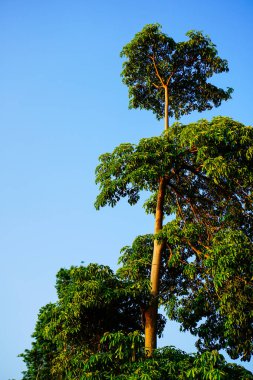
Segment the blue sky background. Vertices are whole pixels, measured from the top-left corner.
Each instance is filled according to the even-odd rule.
[[[91,1],[83,0],[52,0],[37,1],[0,0],[0,185],[0,247],[1,261],[0,294],[1,305],[0,322],[1,359],[0,380],[20,379],[24,365],[17,355],[29,347],[39,308],[47,303],[56,301],[55,276],[60,268],[92,262],[106,264],[116,269],[120,248],[131,243],[136,235],[153,231],[153,221],[151,216],[146,216],[140,205],[131,207],[123,201],[114,209],[106,208],[96,212],[93,205],[98,190],[94,183],[94,172],[100,154],[111,150],[121,142],[136,142],[141,138],[160,134],[163,127],[148,111],[128,111],[128,90],[121,82],[120,75],[122,64],[119,54],[123,46],[147,23],[159,22],[163,27],[163,31],[178,41],[185,39],[185,32],[191,29],[201,30],[208,34],[217,46],[220,56],[229,60],[230,72],[216,77],[213,82],[224,87],[230,86],[234,88],[233,100],[210,112],[201,114],[194,113],[181,120],[186,123],[205,117],[210,119],[215,115],[229,116],[247,125],[252,124],[253,109],[252,105],[253,17],[253,0],[174,1],[170,0],[126,0]],[[179,333],[176,324],[169,324],[161,344],[172,344],[189,352],[194,350],[193,339],[186,334]],[[253,370],[252,364],[247,363],[247,368]]]

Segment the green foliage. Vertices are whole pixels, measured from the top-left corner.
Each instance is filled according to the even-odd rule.
[[[122,248],[119,262],[122,266],[118,269],[117,273],[122,279],[133,282],[132,289],[140,290],[146,295],[142,298],[147,301],[142,305],[143,311],[148,307],[148,303],[150,300],[150,276],[153,248],[154,236],[150,234],[148,235],[138,236],[134,241],[132,245]],[[159,300],[160,304],[162,304],[167,300],[168,294],[171,294],[174,289],[181,286],[180,278],[181,270],[180,266],[175,266],[170,268],[170,273],[168,273],[168,260],[170,253],[166,246],[164,252],[162,259],[161,271],[160,274],[161,288]],[[160,337],[162,329],[161,325],[163,321],[161,318],[158,327],[158,336]]]
[[[164,89],[167,86],[169,90],[169,115],[178,118],[182,115],[188,114],[194,110],[203,111],[220,105],[223,100],[228,100],[232,94],[232,89],[223,90],[208,82],[208,79],[216,73],[228,72],[228,66],[227,61],[222,59],[217,55],[217,51],[210,38],[197,31],[190,31],[186,34],[189,40],[176,43],[172,38],[161,32],[161,26],[158,24],[151,24],[145,26],[141,32],[137,33],[133,39],[123,48],[121,55],[125,60],[122,73],[123,81],[129,88],[130,108],[138,108],[150,110],[160,119],[164,117],[165,100]]]
[[[206,352],[202,354],[188,354],[173,347],[166,347],[156,350],[152,358],[146,358],[141,351],[140,345],[142,342],[138,340],[139,350],[138,355],[133,357],[132,355],[134,344],[131,349],[129,345],[130,341],[129,336],[120,335],[120,338],[118,342],[118,335],[112,334],[110,337],[106,337],[110,343],[113,339],[112,350],[91,356],[85,367],[85,378],[96,380],[118,380],[122,379],[137,380],[194,380],[249,380],[253,379],[253,375],[242,367],[232,364],[226,363],[223,356],[216,351]]]
[[[58,301],[54,304],[49,304],[41,309],[33,336],[34,340],[31,350],[26,350],[22,356],[27,366],[27,370],[24,374],[23,380],[42,379],[48,380],[53,379],[80,379],[83,372],[84,363],[89,359],[90,355],[99,351],[101,344],[100,340],[106,332],[114,333],[119,332],[133,334],[135,330],[143,330],[140,307],[141,299],[141,293],[135,300],[131,289],[131,284],[121,280],[115,276],[109,267],[91,264],[86,267],[72,267],[68,270],[62,269],[58,272],[56,287],[58,295]]]
[[[143,359],[143,344],[144,340],[142,335],[137,330],[131,333],[125,334],[121,331],[113,333],[105,333],[101,340],[101,344],[100,351],[96,354],[90,356],[84,367],[85,376],[88,378],[97,379],[107,379],[113,378],[113,375],[117,374],[121,379],[120,374],[124,373],[124,368],[128,373],[128,367],[132,365],[130,364]]]
[[[104,380],[130,379],[151,380],[194,379],[199,380],[252,380],[253,375],[240,366],[227,364],[217,350],[223,348],[234,358],[250,359],[253,352],[253,256],[252,195],[253,173],[253,130],[229,118],[217,117],[210,122],[203,120],[187,125],[176,123],[161,136],[143,139],[138,144],[122,143],[111,153],[102,154],[96,172],[96,182],[101,188],[95,204],[97,209],[106,205],[115,206],[120,199],[125,197],[132,206],[139,201],[141,191],[149,194],[144,206],[147,213],[156,214],[159,183],[165,187],[165,195],[160,212],[171,219],[157,234],[137,237],[131,247],[124,247],[121,252],[120,267],[116,276],[109,267],[92,264],[86,267],[74,267],[58,271],[56,287],[59,300],[54,304],[48,304],[40,310],[31,348],[21,355],[27,366],[22,380]],[[121,56],[126,58],[123,67],[123,81],[129,88],[130,108],[142,108],[150,110],[160,119],[168,114],[177,118],[194,110],[203,111],[211,108],[230,98],[232,89],[223,90],[207,82],[214,74],[228,71],[227,62],[219,57],[214,43],[200,32],[192,31],[187,33],[188,41],[177,43],[162,32],[159,24],[148,25],[123,48]],[[171,347],[156,350],[151,358],[146,357],[143,344],[144,313],[150,305],[150,266],[152,259],[154,240],[162,242],[164,248],[161,259],[159,305],[164,305],[169,317],[179,322],[182,330],[188,330],[198,337],[197,346],[200,352],[193,356]],[[165,323],[164,318],[159,315],[157,333],[161,336]]]
[[[36,325],[35,331],[32,336],[34,340],[32,344],[32,348],[30,350],[26,349],[24,353],[20,355],[23,359],[27,366],[27,370],[22,374],[24,375],[23,380],[34,380],[38,378],[44,379],[53,380],[54,378],[51,373],[52,366],[52,362],[57,352],[57,347],[53,339],[48,338],[47,332],[44,333],[44,329],[45,327],[54,323],[58,320],[59,316],[57,305],[49,304],[41,308]],[[57,334],[57,329],[54,333]]]
[[[175,291],[173,300],[168,301],[167,306],[169,316],[182,323],[182,328],[189,330],[200,338],[197,345],[200,350],[225,348],[231,357],[235,359],[239,357],[243,360],[250,360],[253,351],[252,340],[253,331],[252,296],[253,285],[252,276],[252,268],[253,262],[252,257],[253,247],[252,240],[241,230],[225,228],[215,233],[209,247],[201,257],[190,256],[183,270],[185,287]],[[171,264],[177,266],[178,258]]]
[[[106,205],[115,206],[121,197],[127,197],[128,201],[131,205],[135,204],[139,199],[139,194],[141,190],[145,190],[155,192],[158,187],[158,183],[157,179],[167,173],[167,169],[172,166],[171,160],[175,156],[173,142],[161,136],[147,139],[141,139],[138,145],[130,144],[122,144],[115,148],[113,152],[104,154],[99,157],[100,163],[96,170],[96,183],[100,183],[100,193],[96,201],[95,205],[97,209]]]
[[[100,185],[100,193],[96,202],[97,208],[107,205],[113,206],[123,197],[127,197],[130,204],[134,204],[138,201],[141,191],[149,191],[151,195],[144,205],[147,212],[155,213],[158,178],[165,177],[166,187],[164,214],[174,216],[174,220],[166,224],[161,232],[155,237],[166,243],[166,248],[163,254],[161,271],[160,302],[165,304],[170,317],[180,322],[183,329],[187,329],[199,337],[198,346],[200,350],[224,348],[234,358],[240,357],[244,360],[249,360],[253,352],[252,339],[253,335],[252,294],[252,251],[253,235],[252,216],[253,212],[252,199],[253,169],[253,130],[229,118],[217,117],[210,122],[204,120],[188,125],[175,124],[160,137],[142,139],[138,145],[122,144],[111,153],[101,156],[97,172],[97,181]],[[147,288],[151,257],[152,237],[141,237],[136,240],[133,247],[123,248],[121,275],[133,280],[137,288],[143,283]]]
[[[190,355],[171,347],[167,347],[157,350],[152,358],[146,358],[143,345],[142,320],[142,308],[147,302],[145,281],[142,289],[140,281],[150,275],[148,265],[151,259],[152,235],[146,235],[135,240],[132,247],[124,247],[120,261],[123,265],[118,272],[122,279],[114,275],[110,268],[93,264],[83,267],[72,267],[68,270],[62,269],[58,272],[56,286],[59,300],[54,304],[49,304],[41,308],[33,337],[32,348],[21,355],[27,365],[27,369],[23,374],[23,380],[80,380],[89,379],[96,380],[144,379],[154,380],[193,379],[232,380],[243,379],[252,380],[253,376],[250,372],[239,366],[226,363],[223,357],[215,351],[206,351],[202,354]],[[171,261],[163,260],[162,284],[166,286],[166,291],[161,297],[162,304],[168,302],[176,289],[182,289],[189,273],[184,273],[182,265],[174,271],[169,268],[176,265],[176,261]],[[217,275],[216,266],[225,266],[220,261],[221,255],[217,254],[210,265],[211,270]],[[238,233],[237,244],[244,244]],[[163,328],[163,320],[160,319],[159,327]],[[180,275],[184,281],[179,284],[178,279]],[[222,289],[225,294],[223,284],[217,283]],[[231,266],[227,262],[227,266],[231,271]],[[191,283],[186,281],[186,288]],[[133,271],[129,270],[132,265]],[[201,303],[206,299],[202,298]]]

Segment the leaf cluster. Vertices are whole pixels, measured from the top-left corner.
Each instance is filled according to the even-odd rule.
[[[143,330],[140,306],[142,296],[134,298],[130,283],[120,280],[109,267],[91,264],[86,267],[72,267],[68,269],[62,269],[58,272],[56,285],[58,300],[55,304],[49,304],[41,308],[33,335],[34,340],[31,349],[26,351],[21,355],[27,366],[27,370],[24,373],[23,380],[42,379],[48,380],[53,379],[80,379],[83,372],[84,365],[91,355],[101,350],[101,339],[105,333],[115,333],[119,331],[125,334],[134,334],[135,330]]]
[[[165,203],[163,213],[174,217],[155,238],[165,243],[165,247],[162,260],[160,302],[165,303],[170,317],[180,322],[183,329],[187,329],[199,337],[198,346],[200,350],[224,348],[234,358],[240,357],[244,360],[249,360],[252,354],[253,321],[252,308],[252,268],[253,228],[252,224],[253,144],[253,130],[229,118],[217,117],[210,122],[204,120],[188,125],[175,124],[160,137],[142,139],[138,145],[121,145],[112,152],[102,156],[97,171],[97,181],[100,185],[100,193],[96,202],[97,209],[107,204],[113,206],[123,197],[127,197],[130,204],[134,204],[138,201],[141,191],[145,190],[152,193],[144,205],[147,212],[154,214],[156,206],[156,197],[159,179],[164,178],[166,185]],[[139,237],[132,246],[123,249],[121,275],[133,279],[136,287],[147,284],[150,272],[152,237]]]
[[[208,351],[201,354],[188,354],[173,347],[166,347],[156,350],[152,358],[146,358],[140,350],[137,360],[131,356],[128,344],[133,338],[128,336],[121,335],[116,347],[113,346],[119,338],[113,334],[110,337],[106,335],[106,341],[113,342],[112,346],[113,350],[95,355],[91,356],[89,361],[85,367],[85,378],[96,380],[119,380],[123,379],[138,380],[190,380],[188,379],[197,380],[240,380],[251,380],[253,377],[251,373],[242,367],[232,364],[226,363],[225,358],[216,351]],[[122,347],[123,341],[126,347],[121,351],[118,349]],[[137,333],[134,337],[138,337]],[[136,343],[131,346],[136,346]]]
[[[169,116],[174,116],[178,119],[182,115],[188,114],[195,110],[200,112],[220,105],[223,100],[227,100],[231,97],[232,89],[223,90],[208,82],[208,79],[217,73],[228,72],[228,66],[227,61],[219,57],[215,46],[209,38],[198,31],[190,31],[186,34],[189,40],[176,43],[173,39],[162,32],[160,24],[150,24],[145,26],[141,32],[137,33],[133,39],[122,48],[121,57],[125,58],[122,74],[123,81],[129,88],[130,108],[137,108],[151,110],[159,120],[164,117],[164,110],[165,104],[164,89],[168,86],[169,102]]]

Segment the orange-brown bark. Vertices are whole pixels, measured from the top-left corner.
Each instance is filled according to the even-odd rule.
[[[165,96],[165,105],[164,114],[165,112],[164,117],[164,127],[166,131],[169,127],[169,101],[168,86],[166,86],[168,85],[164,86]]]
[[[155,238],[151,270],[151,301],[149,306],[145,313],[145,351],[147,356],[152,356],[154,350],[157,346],[157,324],[158,302],[160,271],[163,247],[165,245],[161,242],[158,242]],[[159,186],[157,198],[157,202],[155,220],[155,226],[154,233],[156,234],[162,229],[163,223],[163,209],[166,183],[165,178],[161,178],[159,182]]]

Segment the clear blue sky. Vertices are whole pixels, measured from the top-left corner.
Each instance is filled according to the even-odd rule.
[[[216,84],[234,87],[233,100],[208,113],[191,115],[181,120],[186,123],[204,117],[211,119],[213,115],[227,115],[247,125],[252,124],[253,109],[252,105],[253,17],[253,0],[215,0],[211,1],[187,0],[126,0],[91,1],[85,0],[52,0],[36,1],[0,0],[0,190],[0,245],[1,259],[0,294],[1,305],[0,322],[1,359],[0,380],[20,379],[24,365],[17,355],[30,347],[31,337],[39,308],[49,302],[56,300],[55,275],[60,268],[92,262],[107,264],[116,269],[120,247],[131,243],[136,235],[153,231],[153,219],[145,215],[140,205],[132,208],[123,202],[114,209],[107,208],[97,212],[92,205],[98,191],[94,183],[94,172],[99,154],[112,150],[120,142],[137,142],[140,138],[160,134],[162,127],[150,113],[145,111],[129,111],[127,89],[121,82],[120,74],[122,62],[119,56],[122,47],[147,23],[160,22],[165,32],[178,41],[184,39],[185,32],[191,29],[201,30],[208,34],[217,46],[220,56],[229,60],[230,72],[214,79]],[[193,340],[177,332],[175,325],[169,325],[162,344],[173,344],[190,352],[194,350]]]

